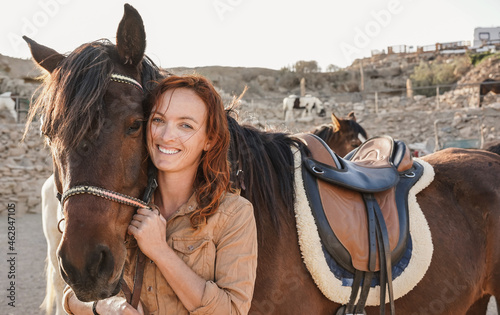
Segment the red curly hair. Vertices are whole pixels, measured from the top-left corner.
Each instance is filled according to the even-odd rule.
[[[207,107],[206,132],[211,144],[210,148],[202,153],[200,162],[194,184],[195,191],[198,207],[190,217],[191,223],[194,228],[203,225],[208,217],[214,213],[218,208],[225,193],[231,191],[230,180],[230,169],[228,159],[228,153],[230,142],[230,137],[226,115],[222,99],[210,81],[201,75],[191,74],[182,76],[172,75],[167,77],[161,81],[148,97],[147,102],[152,106],[160,101],[162,96],[166,91],[174,89],[183,88],[189,89],[196,93],[203,101]]]

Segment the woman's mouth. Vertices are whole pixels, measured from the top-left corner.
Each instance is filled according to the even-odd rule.
[[[166,154],[170,155],[175,154],[181,151],[177,149],[169,149],[163,148],[160,146],[158,146],[158,150],[163,153]]]

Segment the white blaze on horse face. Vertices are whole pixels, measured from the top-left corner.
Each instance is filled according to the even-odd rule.
[[[358,133],[358,139],[362,142],[360,143],[364,143],[367,139],[360,133]]]

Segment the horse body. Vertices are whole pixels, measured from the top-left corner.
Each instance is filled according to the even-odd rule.
[[[416,197],[429,224],[434,244],[434,253],[430,267],[424,277],[413,290],[395,302],[397,314],[465,314],[473,304],[487,294],[499,295],[500,277],[497,271],[500,255],[498,251],[500,210],[498,206],[500,199],[499,186],[500,158],[494,154],[479,150],[447,149],[426,157],[425,160],[434,166],[435,180]],[[304,265],[298,248],[292,203],[287,202],[291,197],[286,193],[290,179],[284,174],[294,167],[290,163],[289,148],[277,155],[276,142],[282,141],[286,144],[300,146],[300,142],[294,142],[292,137],[283,140],[281,134],[266,134],[249,127],[242,127],[230,122],[233,139],[232,148],[236,147],[248,156],[231,154],[231,163],[242,168],[245,175],[244,187],[250,187],[241,194],[252,202],[256,211],[259,240],[259,252],[258,273],[253,303],[250,314],[332,314],[340,305],[327,300],[316,287]],[[258,158],[259,154],[266,154],[271,164],[268,169],[262,169],[261,164],[265,157]],[[287,165],[267,173],[278,160]],[[379,307],[368,307],[366,311],[370,314],[379,314]],[[272,199],[265,194],[272,190],[276,205],[268,205]],[[233,134],[243,135],[249,145],[242,143],[242,137]],[[257,174],[267,174],[263,182]],[[261,138],[261,143],[247,138]],[[279,228],[270,223],[278,221]]]
[[[293,121],[294,117],[294,109],[302,110],[301,119],[312,119],[312,114],[314,110],[319,117],[325,117],[325,109],[322,102],[316,97],[308,95],[301,97],[295,95],[291,95],[283,99],[283,109],[285,116],[285,121]]]

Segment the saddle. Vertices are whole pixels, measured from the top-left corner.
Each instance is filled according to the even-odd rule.
[[[408,194],[410,189],[418,180],[423,173],[423,167],[412,160],[409,150],[403,142],[394,140],[387,136],[371,138],[344,158],[337,156],[320,138],[311,134],[302,134],[297,136],[307,145],[307,152],[303,156],[302,176],[306,193],[318,230],[324,248],[339,265],[354,275],[350,303],[336,314],[363,312],[371,281],[376,274],[380,276],[380,298],[381,314],[385,313],[385,289],[387,285],[392,314],[394,312],[392,288],[392,276],[391,269],[404,255],[409,237]],[[354,306],[360,286],[362,287],[358,302]]]

